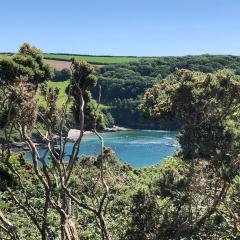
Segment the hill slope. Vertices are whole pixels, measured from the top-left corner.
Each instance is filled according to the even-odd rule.
[[[46,59],[58,60],[67,61],[74,57],[78,60],[84,60],[90,63],[97,64],[103,64],[103,65],[107,64],[122,63],[126,63],[140,60],[141,59],[154,59],[154,57],[142,57],[124,56],[104,56],[84,55],[66,54],[44,54],[45,59]]]

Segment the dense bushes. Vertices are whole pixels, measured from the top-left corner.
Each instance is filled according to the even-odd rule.
[[[144,90],[161,79],[175,72],[176,68],[182,68],[194,71],[197,71],[205,73],[211,73],[226,68],[236,70],[237,73],[240,68],[240,57],[231,56],[205,55],[199,56],[171,57],[162,57],[152,60],[141,60],[137,62],[132,62],[125,64],[118,64],[101,67],[97,69],[98,82],[102,87],[102,102],[107,103],[112,102],[114,98],[118,98],[122,99],[127,98],[131,98],[135,99],[138,95],[143,94]],[[92,91],[95,99],[97,96],[97,88]]]
[[[52,80],[57,82],[69,80],[71,77],[71,73],[69,69],[65,68],[61,70],[56,70],[55,68],[54,73],[54,75]]]
[[[182,148],[179,154],[180,158],[186,163],[189,163],[189,171],[185,173],[185,170],[177,171],[168,170],[160,181],[157,182],[159,195],[164,198],[173,199],[166,209],[172,209],[166,213],[165,225],[156,231],[157,240],[160,236],[164,239],[208,239],[209,234],[214,239],[235,239],[239,239],[239,222],[236,217],[239,212],[236,208],[235,201],[229,197],[236,188],[239,176],[240,163],[239,152],[240,134],[239,130],[240,98],[240,77],[235,75],[230,71],[223,70],[213,74],[209,74],[197,73],[182,69],[177,69],[176,74],[170,76],[146,91],[144,97],[144,102],[140,107],[144,113],[153,118],[158,119],[168,119],[177,118],[181,123],[179,142]]]
[[[110,190],[105,216],[112,239],[147,240],[194,239],[238,239],[239,235],[237,223],[232,213],[236,214],[240,211],[238,207],[240,194],[239,183],[239,176],[235,179],[230,191],[227,193],[225,203],[220,204],[216,213],[208,217],[206,222],[196,228],[198,222],[204,215],[206,211],[206,207],[211,204],[216,191],[215,186],[216,182],[221,183],[219,176],[215,175],[214,170],[206,161],[198,161],[193,170],[190,165],[178,158],[171,158],[164,161],[161,165],[140,170],[135,170],[128,166],[120,163],[113,157],[109,159],[106,171],[107,180]],[[71,179],[70,183],[72,190],[83,202],[91,205],[95,198],[101,197],[101,191],[97,183],[99,168],[98,158],[88,157],[78,161],[74,168],[74,173]],[[79,226],[79,231],[81,239],[101,239],[101,234],[99,230],[93,214],[90,212],[79,208],[74,204],[75,213],[74,216]],[[0,192],[1,197],[0,205],[9,211],[8,217],[14,220],[16,224],[19,224],[19,230],[21,239],[38,239],[37,229],[33,227],[29,228],[26,224],[22,224],[26,218],[25,214],[21,210],[17,216],[13,211],[14,207],[14,201],[10,198],[6,192]],[[34,208],[41,208],[44,196],[42,188],[38,181],[34,177],[33,170],[24,170],[23,180],[27,185],[26,191],[29,196],[29,200]],[[57,238],[59,233],[57,228],[58,220],[55,211],[51,211],[50,215],[51,227],[53,235]],[[20,188],[14,188],[19,199],[24,200]],[[26,169],[26,166],[21,167]]]
[[[98,82],[96,87],[91,90],[94,99],[98,99],[98,93],[99,85],[101,85],[102,93],[101,101],[107,105],[111,105],[113,108],[111,112],[117,124],[133,127],[135,122],[145,122],[145,121],[135,107],[135,102],[139,101],[145,90],[155,84],[161,79],[166,78],[169,74],[173,74],[177,68],[184,68],[190,70],[207,73],[211,73],[225,68],[232,69],[237,73],[239,73],[240,65],[240,58],[233,56],[225,56],[217,55],[213,56],[209,55],[202,55],[200,56],[170,57],[161,57],[157,59],[151,59],[141,60],[137,62],[132,62],[124,64],[116,64],[99,67],[96,72],[97,72]],[[125,114],[118,114],[123,110],[132,116],[127,119]],[[124,109],[118,106],[123,103],[125,104]],[[150,124],[145,124],[145,128],[150,128]],[[125,102],[129,103],[127,108]],[[115,110],[119,108],[119,112]],[[162,127],[161,125],[154,127]],[[131,119],[135,119],[132,122]]]

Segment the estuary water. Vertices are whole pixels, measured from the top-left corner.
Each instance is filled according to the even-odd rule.
[[[161,162],[165,158],[173,155],[175,150],[180,149],[177,140],[177,136],[178,132],[172,131],[146,130],[132,130],[128,131],[112,132],[102,133],[104,140],[105,146],[110,148],[114,150],[119,160],[130,165],[135,168],[140,168],[142,167],[155,165]],[[80,155],[90,155],[95,156],[100,153],[100,143],[96,135],[92,134],[84,135],[84,137],[80,149]],[[68,143],[66,146],[66,159],[72,148],[72,143]]]
[[[102,134],[106,146],[114,150],[117,156],[121,161],[129,164],[135,168],[142,168],[140,167],[155,165],[168,156],[172,156],[175,150],[179,147],[177,141],[177,136],[178,132],[168,131],[146,130],[134,130],[132,131],[110,132]],[[82,153],[90,155],[96,155],[100,150],[100,144],[95,135],[88,135],[84,140],[81,147]]]

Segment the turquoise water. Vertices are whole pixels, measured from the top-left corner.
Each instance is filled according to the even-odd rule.
[[[168,156],[172,156],[175,150],[179,148],[177,142],[176,137],[178,133],[173,131],[137,130],[132,131],[110,132],[101,134],[104,138],[105,146],[113,149],[120,160],[121,161],[129,164],[135,168],[142,168],[140,167],[155,165]],[[80,153],[84,155],[91,155],[95,156],[99,154],[100,150],[100,143],[95,135],[91,134],[89,135],[85,135],[81,144]],[[68,143],[66,146],[66,160],[67,158],[67,154],[71,152],[72,143]]]

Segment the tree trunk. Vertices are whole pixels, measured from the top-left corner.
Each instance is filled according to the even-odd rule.
[[[2,228],[5,230],[8,235],[10,235],[12,240],[19,240],[19,237],[17,233],[17,229],[16,226],[11,223],[4,215],[0,210],[0,224],[2,221],[3,225]]]
[[[75,221],[72,219],[68,218],[64,218],[63,220],[62,218],[62,240],[79,240],[78,232],[76,226]]]
[[[102,236],[102,240],[111,240],[111,238],[108,231],[104,218],[102,213],[98,213],[100,214],[97,214],[98,220],[99,218],[99,223],[101,228]]]

